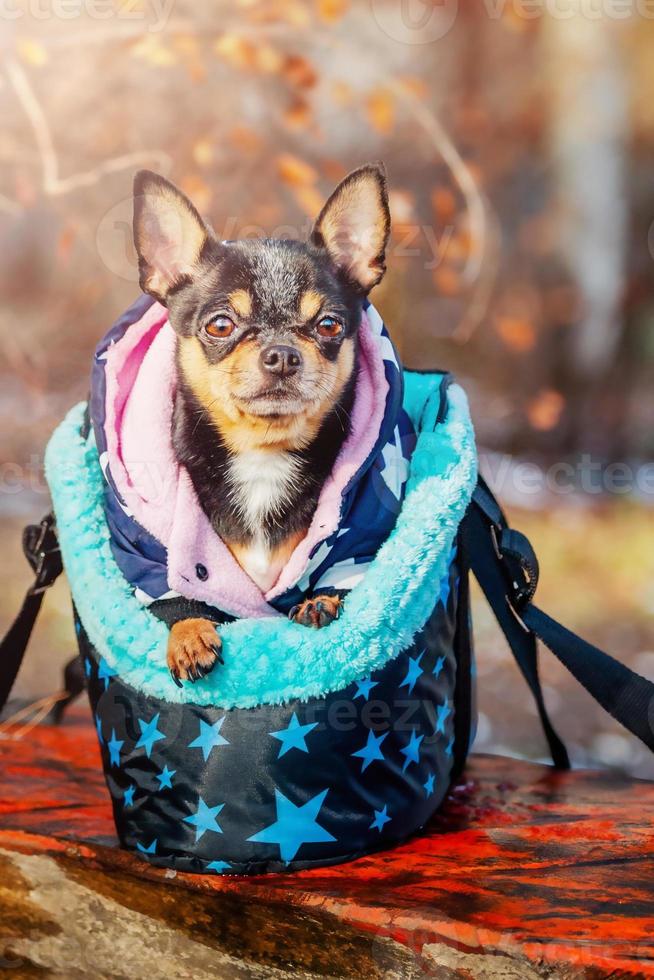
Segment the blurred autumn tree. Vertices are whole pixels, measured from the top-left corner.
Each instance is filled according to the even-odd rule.
[[[430,42],[433,21],[405,30],[397,20],[393,0],[243,0],[202,5],[176,0],[163,19],[143,0],[136,18],[117,0],[111,16],[96,21],[87,11],[74,19],[22,17],[2,24],[5,55],[0,93],[0,218],[3,300],[0,316],[2,459],[22,460],[39,449],[66,405],[84,395],[93,344],[138,290],[129,226],[131,173],[141,165],[161,170],[181,185],[224,237],[252,234],[305,235],[330,188],[348,169],[369,158],[383,158],[389,170],[394,227],[388,277],[374,299],[389,322],[408,366],[453,368],[471,391],[481,442],[496,449],[545,454],[591,450],[603,458],[653,456],[654,292],[652,286],[654,117],[645,92],[653,90],[650,21],[561,21],[519,16],[514,3],[499,4],[492,16],[484,5],[434,4],[435,17],[455,15]]]

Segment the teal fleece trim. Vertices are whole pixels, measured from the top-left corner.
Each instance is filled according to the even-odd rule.
[[[148,695],[168,701],[230,708],[282,703],[337,691],[384,665],[407,648],[430,615],[448,569],[454,538],[475,486],[477,472],[474,436],[464,392],[456,384],[449,387],[447,421],[436,425],[440,401],[440,376],[405,373],[405,404],[418,433],[403,507],[393,532],[380,549],[361,583],[348,595],[341,618],[322,630],[311,630],[281,618],[243,619],[220,627],[225,663],[201,681],[176,688],[165,665],[168,629],[137,600],[113,559],[103,508],[103,479],[95,446],[79,434],[85,405],[75,406],[53,434],[46,452],[46,474],[53,500],[63,559],[74,602],[92,645],[126,683]]]

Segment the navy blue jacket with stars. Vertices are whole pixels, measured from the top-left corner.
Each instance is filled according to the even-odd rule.
[[[313,546],[306,569],[298,581],[268,603],[273,609],[285,614],[306,596],[318,591],[349,590],[355,585],[394,526],[403,500],[409,460],[415,444],[415,431],[402,405],[403,395],[402,374],[397,354],[382,320],[370,304],[366,303],[367,318],[382,354],[385,377],[388,385],[383,418],[373,449],[346,486],[342,494],[339,526],[331,535]],[[123,337],[130,327],[142,318],[154,301],[144,295],[115,323],[97,347],[94,359],[89,406],[91,422],[105,478],[105,509],[111,537],[111,547],[119,568],[145,604],[177,595],[168,580],[166,547],[135,520],[122,498],[112,477],[108,456],[106,405],[107,392],[106,351]],[[199,598],[189,592],[184,592],[187,599]]]

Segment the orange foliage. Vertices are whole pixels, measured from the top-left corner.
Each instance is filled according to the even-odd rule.
[[[304,99],[298,98],[293,101],[285,110],[283,116],[286,125],[294,129],[304,129],[309,125],[312,120],[312,112],[310,106]]]
[[[438,265],[433,272],[433,281],[440,295],[450,297],[457,295],[461,289],[461,284],[460,277],[455,269],[447,265]]]
[[[282,70],[284,63],[284,55],[270,43],[259,43],[255,49],[255,67],[260,71],[266,73],[278,73]]]
[[[322,160],[322,170],[326,178],[335,184],[345,177],[348,169],[338,160],[327,158]]]
[[[328,23],[332,23],[337,21],[343,17],[347,11],[349,5],[348,0],[318,0],[317,6],[319,15],[321,19]]]
[[[457,231],[445,237],[443,251],[443,253],[448,262],[456,262],[463,263],[468,259],[470,251],[470,245],[469,234],[464,231]]]
[[[213,196],[213,192],[211,188],[201,177],[195,174],[188,174],[181,179],[181,188],[194,202],[196,206],[201,213],[209,210]]]
[[[310,218],[315,218],[319,213],[324,202],[324,196],[316,187],[309,185],[300,185],[293,187],[293,193],[295,198],[303,212]]]
[[[283,76],[289,84],[297,88],[306,89],[315,86],[318,80],[316,71],[310,61],[301,55],[293,54],[285,57],[281,70]]]
[[[251,128],[243,124],[239,124],[230,130],[229,137],[234,146],[239,150],[248,154],[252,154],[256,152],[261,148],[262,142],[260,136]]]
[[[536,332],[532,323],[523,318],[508,316],[497,316],[495,320],[495,328],[507,348],[518,353],[525,353],[533,349],[536,343]]]
[[[565,406],[565,401],[561,393],[553,389],[543,389],[527,404],[527,416],[532,427],[539,431],[549,431],[557,426]]]
[[[256,0],[240,0],[240,6],[248,8],[247,12],[248,18],[251,22],[260,24],[273,23],[284,23],[296,28],[305,28],[310,24],[311,14],[308,5],[302,0],[268,0],[268,2],[256,2]]]
[[[439,186],[433,189],[431,193],[431,203],[434,214],[439,222],[450,222],[456,213],[457,207],[455,196],[450,188]]]
[[[429,93],[428,85],[421,79],[414,76],[404,76],[398,80],[400,87],[409,95],[419,99],[425,98]]]
[[[240,69],[254,69],[256,60],[255,46],[251,41],[235,34],[225,33],[216,40],[214,47],[216,54],[229,64]]]
[[[286,183],[292,186],[299,186],[314,184],[318,178],[318,174],[314,167],[298,157],[289,153],[285,153],[277,156],[277,167],[280,178]]]
[[[395,102],[393,97],[390,92],[382,88],[379,88],[370,93],[366,101],[366,110],[368,119],[373,128],[381,134],[387,135],[392,131],[395,121]]]

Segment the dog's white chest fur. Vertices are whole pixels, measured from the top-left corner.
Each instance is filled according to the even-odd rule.
[[[239,547],[237,555],[239,562],[249,576],[265,593],[276,583],[288,556],[282,551],[272,551],[263,532],[264,521],[277,513],[282,514],[288,505],[292,490],[296,483],[300,465],[297,458],[288,453],[262,450],[251,450],[234,456],[230,461],[229,475],[230,493],[233,502],[238,508],[252,536],[252,541],[246,546]]]

